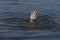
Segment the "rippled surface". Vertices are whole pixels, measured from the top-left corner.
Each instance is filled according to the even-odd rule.
[[[40,16],[44,14],[46,14],[52,17],[55,22],[60,24],[60,0],[0,0],[0,19],[6,19],[6,18],[24,18],[27,19],[29,17],[29,14],[31,11],[32,10],[34,9],[37,10],[38,14]],[[13,28],[13,27],[0,26],[0,36],[2,37],[0,39],[4,40],[5,39],[5,40],[9,40],[10,39],[10,40],[20,40],[21,39],[21,40],[40,40],[41,39],[41,40],[59,40],[59,37],[60,37],[60,32],[52,32],[52,31],[48,31],[48,30],[32,30],[32,33],[31,30],[23,30],[17,27],[17,28]],[[1,24],[6,24],[5,21],[2,20],[0,20],[0,22]],[[17,26],[18,24],[16,24]],[[10,36],[10,37],[7,37]],[[11,21],[9,23],[10,23]],[[5,38],[3,39],[3,38]],[[13,25],[13,24],[12,24]],[[12,37],[11,37],[12,36]]]

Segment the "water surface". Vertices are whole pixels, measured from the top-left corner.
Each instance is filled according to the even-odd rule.
[[[51,16],[55,22],[60,24],[60,0],[0,0],[0,19],[5,19],[5,18],[26,18],[27,19],[28,15],[32,10],[37,10],[38,13],[40,16],[45,14]],[[0,27],[2,29],[0,29],[0,34],[3,34],[1,36],[3,35],[4,38],[4,34],[6,36],[6,35],[9,36],[10,35],[11,36],[10,34],[12,34],[13,36],[20,36],[20,38],[19,37],[16,37],[15,39],[14,38],[5,38],[7,40],[9,39],[15,40],[15,39],[17,40],[18,39],[19,40],[19,39],[25,40],[26,39],[26,40],[31,40],[32,39],[32,40],[40,40],[41,39],[41,40],[59,40],[59,37],[57,37],[58,35],[57,34],[59,34],[60,35],[59,33],[60,33],[60,32],[42,31],[40,32],[40,30],[38,30],[39,32],[34,32],[36,33],[39,34],[39,37],[36,37],[34,38],[32,37],[32,35],[30,31],[24,31],[24,30],[21,30],[20,29],[18,30],[18,28],[16,29],[16,28],[11,28],[9,27],[9,28],[8,27]],[[46,34],[48,34],[49,37],[46,37]],[[44,37],[40,36],[40,34],[43,35]],[[54,34],[55,34],[55,37],[54,37]],[[50,37],[50,35],[53,35]],[[15,33],[15,35],[13,35]],[[3,39],[3,38],[0,38]],[[9,29],[11,29],[9,30]],[[7,33],[9,33],[7,34]],[[20,34],[18,35],[18,34]],[[20,36],[20,35],[22,35]],[[4,21],[3,21],[4,22]],[[8,31],[7,30],[8,30]],[[8,35],[9,34],[9,35]],[[45,35],[45,36],[44,35]],[[22,36],[22,37],[21,37]],[[52,36],[53,36],[53,37]]]

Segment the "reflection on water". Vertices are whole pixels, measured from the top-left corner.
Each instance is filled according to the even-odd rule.
[[[60,5],[60,1],[59,0],[0,0],[0,35],[1,37],[0,38],[1,40],[60,40],[60,32],[57,32],[58,30],[56,32],[56,26],[57,28],[60,28],[60,27],[57,26],[60,26],[58,23],[60,23],[60,20],[59,19],[60,19],[60,15],[59,14],[60,14],[60,8],[59,5]],[[44,14],[46,14],[52,17],[57,19],[50,20],[50,18],[48,16],[42,16],[43,17],[37,18],[38,20],[36,20],[37,22],[36,23],[38,23],[37,27],[35,25],[32,25],[30,26],[30,24],[28,24],[29,25],[28,27],[30,27],[30,30],[28,30],[28,28],[25,29],[22,29],[25,28],[24,25],[23,25],[23,28],[19,28],[18,25],[21,26],[18,23],[21,18],[23,18],[24,20],[23,21],[25,20],[26,22],[28,22],[28,21],[26,21],[26,20],[28,20],[29,17],[29,14],[31,10],[35,9],[36,10],[38,11],[38,14],[40,16]],[[40,28],[47,28],[49,26],[49,28],[46,30],[45,29],[40,30]],[[38,29],[34,29],[35,26],[37,28],[38,27],[39,28],[39,30]],[[39,21],[40,23],[38,23]],[[50,28],[52,28],[51,30]],[[52,30],[54,31],[52,32]],[[9,37],[10,35],[11,37]],[[22,20],[20,22],[22,21]],[[27,25],[27,23],[26,24]],[[56,18],[57,17],[57,18]],[[25,19],[26,19],[26,20]],[[23,24],[23,23],[22,24]],[[24,23],[25,24],[25,23]],[[39,26],[39,27],[38,26]],[[49,30],[48,30],[49,29]],[[60,30],[59,31],[60,31]]]
[[[36,36],[35,31],[36,30],[32,27],[35,25],[32,25],[31,28],[32,37],[35,37]]]
[[[36,37],[37,35],[35,32],[35,30],[31,30],[32,36],[32,37]]]

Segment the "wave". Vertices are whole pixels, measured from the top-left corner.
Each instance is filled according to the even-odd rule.
[[[41,16],[36,18],[38,19],[34,20],[34,23],[32,24],[29,23],[29,19],[27,20],[23,18],[12,18],[0,19],[0,26],[6,26],[13,27],[17,27],[20,28],[18,27],[22,28],[26,28],[30,29],[33,25],[33,28],[38,29],[44,29],[42,28],[46,29],[55,28],[59,28],[60,25],[53,20],[51,19],[50,18],[48,15],[45,15]]]

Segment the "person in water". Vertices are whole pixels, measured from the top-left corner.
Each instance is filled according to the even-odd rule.
[[[33,19],[34,21],[37,17],[37,11],[35,10],[33,10],[30,15],[30,21],[28,22],[33,23],[34,22]]]
[[[35,33],[33,32],[35,32],[34,25],[35,27],[34,22],[34,21],[37,17],[37,12],[38,11],[35,10],[31,11],[30,16],[29,20],[30,18],[29,23],[33,24],[31,23],[33,23],[34,24],[30,26],[32,27],[29,28],[31,28],[31,32]],[[34,35],[33,34],[33,36],[34,36]]]

